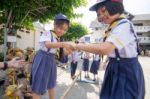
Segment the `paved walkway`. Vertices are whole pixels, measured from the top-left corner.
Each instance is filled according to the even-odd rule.
[[[93,80],[91,79],[85,79],[84,77],[84,73],[82,72],[81,82],[79,78],[78,80],[75,84],[71,89],[67,95],[64,99],[98,99],[99,95],[99,86],[97,82],[96,84],[91,81]],[[60,99],[60,98],[62,95],[67,89],[68,88],[70,87],[73,82],[73,81],[70,77],[70,68],[68,67],[67,69],[63,69],[59,67],[58,68],[58,76],[57,80],[56,93],[56,99]],[[78,65],[78,70],[76,74],[78,74],[80,69],[81,69],[82,61],[80,61],[80,63]],[[42,99],[48,99],[47,96],[49,95],[45,94],[46,95],[42,96]],[[103,70],[100,74],[101,75],[105,74],[104,73]],[[92,76],[90,73],[90,77],[92,78]],[[92,83],[88,83],[88,82],[92,82]]]

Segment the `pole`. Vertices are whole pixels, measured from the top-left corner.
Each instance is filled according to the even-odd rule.
[[[12,14],[12,10],[10,10],[7,20],[7,23],[5,24],[4,33],[4,62],[6,60],[6,56],[7,48],[7,38],[8,28],[7,30],[8,26],[8,25],[10,21]]]

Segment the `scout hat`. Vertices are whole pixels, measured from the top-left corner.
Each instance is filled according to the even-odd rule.
[[[95,4],[91,7],[90,8],[89,10],[92,11],[96,11],[97,8],[99,4],[105,3],[107,1],[118,2],[123,3],[123,0],[97,0]]]
[[[55,20],[65,20],[69,22],[70,22],[68,18],[66,17],[68,16],[63,15],[65,14],[60,13],[56,15],[54,19]]]

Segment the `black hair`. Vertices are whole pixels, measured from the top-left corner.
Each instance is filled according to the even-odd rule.
[[[110,15],[119,14],[125,13],[124,12],[124,7],[122,3],[120,2],[107,1],[102,3],[101,2],[98,6],[97,4],[96,11],[101,7],[106,7],[106,8]]]
[[[78,44],[80,42],[76,40],[75,43]]]
[[[55,25],[60,26],[66,23],[69,27],[70,21],[69,20],[61,19],[55,19],[54,22]]]

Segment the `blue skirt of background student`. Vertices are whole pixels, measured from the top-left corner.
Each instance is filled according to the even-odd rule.
[[[100,64],[100,60],[93,60],[90,70],[91,73],[96,74],[97,74]]]
[[[63,63],[67,63],[68,61],[68,56],[64,56],[60,58],[60,62]]]
[[[83,71],[88,71],[89,69],[89,59],[83,59]]]

